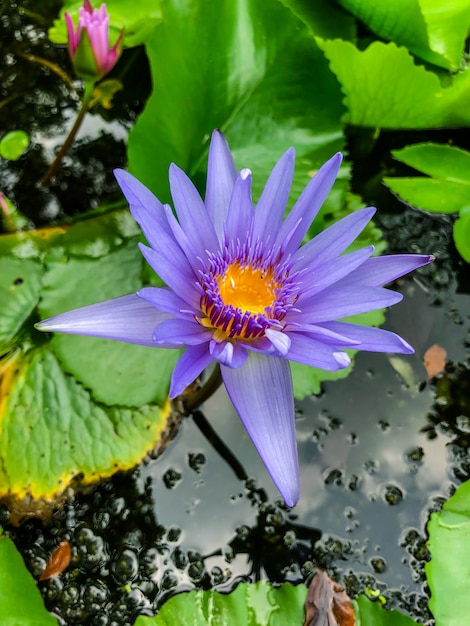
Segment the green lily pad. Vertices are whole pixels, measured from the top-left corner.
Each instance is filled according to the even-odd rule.
[[[239,167],[249,167],[253,170],[254,198],[258,197],[275,162],[288,147],[295,145],[299,164],[303,164],[303,172],[314,171],[343,145],[341,94],[322,54],[315,44],[306,25],[281,3],[268,0],[235,0],[229,3],[202,3],[195,0],[170,0],[164,4],[164,21],[146,45],[152,76],[153,92],[135,126],[130,132],[128,149],[130,170],[164,202],[169,201],[168,166],[173,161],[191,176],[200,189],[204,190],[208,143],[213,129],[220,128],[226,135]]]
[[[304,604],[307,591],[306,587],[302,585],[295,587],[286,583],[277,588],[274,587],[263,581],[255,584],[242,583],[233,591],[229,594],[222,594],[213,590],[203,591],[194,591],[177,595],[164,604],[157,616],[151,618],[140,616],[134,626],[172,626],[176,624],[190,624],[194,626],[232,626],[236,624],[246,626],[282,626],[286,624],[293,626],[302,626],[304,619]]]
[[[429,142],[413,144],[399,150],[393,150],[392,155],[398,160],[423,173],[438,179],[461,183],[470,187],[469,170],[470,172],[470,152],[454,146]]]
[[[155,444],[165,427],[169,409],[168,403],[164,408],[148,405],[132,410],[122,407],[103,407],[95,402],[88,391],[63,371],[56,357],[47,346],[30,350],[24,354],[18,351],[1,363],[0,444],[0,497],[14,497],[20,500],[28,496],[47,500],[59,493],[75,478],[80,478],[84,484],[136,465]]]
[[[353,602],[358,626],[420,626],[413,619],[408,616],[403,614],[396,610],[385,610],[379,603],[370,601],[366,596],[360,596]]]
[[[331,38],[340,37],[347,40],[352,40],[356,38],[357,32],[356,22],[354,18],[334,3],[329,0],[317,0],[313,2],[310,0],[282,0],[283,4],[288,7],[307,25],[311,32],[318,36],[326,38]]]
[[[464,205],[470,205],[470,153],[457,147],[432,143],[423,143],[408,146],[400,150],[392,151],[393,156],[400,161],[431,177],[385,177],[384,182],[391,190],[407,202],[414,206],[431,212],[442,213],[457,213]]]
[[[119,36],[120,32],[124,29],[124,46],[129,47],[143,44],[162,19],[161,0],[141,0],[137,3],[130,3],[126,0],[106,0],[107,11],[110,17],[110,41],[112,46]],[[62,10],[49,31],[48,36],[53,43],[62,44],[67,43],[67,32],[65,23],[64,14],[69,12],[76,26],[78,22],[79,9],[83,6],[83,0],[65,0]],[[95,0],[92,4],[94,8],[99,8],[100,2]]]
[[[460,215],[454,224],[453,229],[453,235],[455,244],[458,251],[464,260],[468,263],[470,263],[470,206],[466,206],[460,211]]]
[[[139,616],[134,626],[172,626],[176,624],[190,624],[194,626],[231,626],[237,624],[248,626],[301,626],[305,623],[305,602],[307,595],[307,587],[303,585],[293,586],[287,583],[275,588],[263,581],[255,584],[241,583],[230,594],[222,594],[213,590],[201,591],[194,591],[177,595],[166,602],[155,617]],[[380,604],[372,602],[364,596],[360,596],[353,603],[358,626],[419,626],[411,618],[394,610],[384,610]]]
[[[337,39],[331,40],[321,40],[317,38],[318,43],[329,60],[331,69],[340,82],[345,98],[345,103],[348,109],[348,120],[352,125],[391,128],[403,128],[430,127],[432,120],[431,111],[425,112],[425,119],[421,117],[424,107],[419,104],[429,95],[434,94],[441,88],[437,76],[414,64],[412,57],[406,49],[397,47],[394,43],[387,44],[375,42],[362,52],[354,44]]]
[[[66,253],[78,257],[99,258],[111,253],[132,237],[140,236],[141,232],[127,207],[122,210],[113,211],[102,215],[80,220],[71,225],[64,234],[61,242]],[[123,197],[123,206],[126,201]]]
[[[470,24],[470,7],[467,0],[457,0],[451,3],[436,2],[436,0],[394,0],[394,2],[365,2],[361,0],[340,0],[341,5],[366,24],[368,28],[381,38],[404,46],[424,60],[447,69],[457,70],[461,62],[465,42]]]
[[[0,237],[0,256],[11,256],[18,259],[38,259],[43,257],[44,253],[56,244],[63,236],[67,230],[67,226],[59,226],[29,231],[25,231],[2,235]]]
[[[38,302],[41,285],[40,283],[43,270],[41,263],[33,259],[19,259],[8,257],[0,257],[0,299],[1,303],[0,330],[0,353],[3,352],[29,316]]]
[[[179,355],[179,351],[144,347],[115,341],[57,333],[53,337],[51,345],[66,372],[73,374],[75,378],[91,391],[95,399],[110,406],[121,405],[138,407],[149,402],[164,403],[167,397],[171,373]],[[49,260],[48,270],[43,279],[44,286],[41,294],[40,313],[43,318],[68,310],[134,292],[142,287],[141,276],[144,262],[135,236],[103,257],[61,257]],[[96,248],[106,250],[95,239],[89,239],[86,249],[94,253]],[[107,241],[114,239],[111,233]],[[73,250],[70,236],[68,242]]]
[[[0,535],[0,621],[3,626],[57,626],[57,620],[45,609],[43,600],[34,580],[25,565],[21,556],[12,541],[4,535]]]
[[[434,615],[436,626],[460,626],[465,623],[470,612],[470,596],[468,592],[468,582],[470,578],[470,480],[459,487],[452,497],[446,502],[439,513],[433,513],[428,524],[428,532],[429,536],[428,545],[431,555],[431,560],[426,565],[426,574],[431,593],[429,607]]]
[[[331,70],[336,76],[341,86],[344,96],[344,103],[348,110],[346,121],[352,125],[396,129],[413,129],[464,126],[470,125],[470,110],[464,96],[468,91],[470,72],[464,71],[454,76],[447,75],[443,88],[438,75],[417,64],[408,50],[393,43],[374,42],[362,51],[352,43],[338,39],[328,40],[316,37],[316,41],[329,61]]]
[[[470,186],[465,186],[459,183],[429,178],[408,177],[398,178],[384,177],[385,184],[396,194],[406,202],[415,207],[431,212],[449,214],[456,213],[465,205],[470,203]]]
[[[28,134],[20,130],[16,130],[8,133],[0,140],[0,156],[9,160],[17,161],[20,158],[29,145],[30,141]]]

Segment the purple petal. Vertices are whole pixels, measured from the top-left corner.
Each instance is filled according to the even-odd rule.
[[[182,394],[188,385],[190,385],[213,360],[212,356],[209,352],[208,343],[191,346],[189,345],[178,361],[173,371],[170,390],[169,394],[170,398],[174,398]]]
[[[251,351],[261,353],[266,355],[279,356],[278,352],[271,341],[265,336],[255,339],[250,339],[245,341],[239,340],[244,346],[246,348]]]
[[[251,184],[252,178],[250,170],[244,168],[237,177],[233,188],[233,192],[230,201],[229,211],[224,225],[225,241],[235,241],[238,239],[243,242],[250,236],[251,232],[254,214],[254,209],[251,198]]]
[[[291,342],[289,337],[286,333],[272,329],[267,328],[265,332],[266,335],[276,350],[279,356],[286,356],[289,350]]]
[[[141,228],[149,244],[156,249],[159,249],[162,244],[160,237],[162,232],[171,237],[171,233],[164,213],[163,206],[150,190],[133,176],[127,172],[121,169],[115,169],[114,174],[128,202],[132,215]]]
[[[210,352],[215,360],[222,365],[232,368],[236,368],[242,366],[248,358],[248,353],[245,347],[237,342],[233,343],[229,341],[219,342],[212,340],[209,347]]]
[[[294,171],[295,157],[295,149],[290,147],[277,163],[271,173],[255,209],[255,219],[253,233],[253,242],[265,240],[268,235],[275,235],[280,228],[288,199]]]
[[[139,243],[139,247],[145,259],[158,275],[173,291],[179,295],[192,307],[197,306],[200,299],[200,295],[196,287],[196,278],[191,268],[186,265],[186,258],[182,264],[180,258],[174,256],[173,260],[169,259],[158,251]]]
[[[210,219],[208,212],[198,192],[193,184],[186,174],[179,168],[175,164],[171,164],[169,173],[170,181],[170,187],[175,209],[179,222],[187,237],[191,239],[194,248],[199,255],[204,255],[206,250],[214,251],[218,249],[219,244],[213,224]]]
[[[188,260],[187,251],[189,247],[187,239],[180,241],[176,238],[172,228],[168,221],[167,209],[171,210],[168,205],[164,206],[159,201],[145,186],[132,176],[123,170],[115,170],[115,175],[129,203],[134,219],[139,223],[146,238],[153,250],[157,251],[160,255],[179,267],[181,272],[190,275],[192,266]],[[197,263],[194,253],[190,258],[193,264]]]
[[[328,161],[324,164],[309,183],[297,201],[279,230],[275,247],[281,248],[284,254],[289,254],[294,252],[299,246],[304,236],[331,189],[336,178],[342,159],[342,155],[338,152]]]
[[[292,333],[293,332],[300,332],[309,336],[309,337],[329,346],[340,347],[347,347],[352,348],[357,347],[360,342],[337,332],[335,332],[328,327],[329,322],[320,325],[310,324],[294,324],[290,323],[286,332]]]
[[[360,343],[355,347],[360,350],[376,352],[384,352],[408,354],[414,353],[414,349],[403,339],[394,333],[389,331],[377,328],[358,325],[346,322],[327,322],[321,325],[331,331],[342,334],[351,339]]]
[[[338,350],[312,338],[305,334],[296,332],[298,333],[289,333],[291,340],[291,346],[286,358],[291,360],[328,371],[336,371],[344,368],[350,366],[350,357],[344,352]]]
[[[232,193],[233,186],[237,175],[237,171],[233,159],[226,141],[221,131],[215,130],[212,135],[208,159],[208,167],[206,188],[205,203],[208,214],[218,236],[220,242],[222,242],[224,233],[223,225],[226,219]]]
[[[354,284],[358,283],[365,286],[382,286],[412,271],[433,261],[434,257],[431,255],[424,255],[404,254],[402,255],[392,255],[376,257],[369,259],[358,269],[353,272],[347,279],[348,284]]]
[[[196,275],[201,266],[201,262],[199,258],[199,252],[198,245],[194,246],[194,242],[181,227],[169,205],[164,205],[164,209],[168,223],[175,239],[183,252],[188,262],[196,273]]]
[[[286,324],[290,321],[294,322],[315,324],[338,319],[387,307],[397,303],[403,298],[402,294],[383,288],[344,285],[338,288],[337,284],[315,295],[308,301],[302,303],[300,313],[288,313],[285,319]]]
[[[161,288],[147,287],[138,291],[137,295],[153,305],[156,309],[170,314],[177,317],[194,319],[194,316],[197,311],[188,310],[188,303],[170,290],[166,288]]]
[[[307,267],[312,270],[321,264],[333,260],[345,250],[359,235],[377,210],[372,207],[356,211],[332,225],[304,245],[295,255],[299,260],[295,267],[299,269]]]
[[[299,498],[299,475],[295,429],[292,383],[289,364],[286,360],[250,352],[249,358],[243,366],[235,369],[221,367],[223,379],[231,400],[270,475],[288,506],[294,506]]]
[[[307,280],[307,287],[302,287],[302,299],[306,299],[330,286],[351,273],[360,266],[370,257],[374,250],[374,245],[358,250],[333,259],[319,266],[313,271],[306,272]]]
[[[66,312],[40,322],[35,327],[42,331],[58,332],[106,338],[134,344],[156,347],[153,337],[155,327],[161,322],[168,318],[168,314],[160,312],[153,306],[135,294],[131,294]]]
[[[212,338],[213,332],[208,329],[201,326],[198,322],[184,319],[171,319],[163,321],[155,329],[153,337],[156,344],[164,344],[167,346],[171,345],[176,348],[185,345],[197,345],[208,341]]]

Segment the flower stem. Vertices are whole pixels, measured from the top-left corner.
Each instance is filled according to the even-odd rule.
[[[195,410],[193,413],[192,417],[196,425],[212,446],[231,468],[239,480],[245,481],[248,477],[248,476],[243,466],[230,449],[217,434],[202,412]]]
[[[86,82],[81,106],[76,119],[64,143],[44,176],[40,182],[41,187],[49,184],[50,180],[58,168],[63,158],[69,149],[81,125],[85,115],[89,109],[90,100],[91,100],[95,84],[92,82]]]
[[[222,383],[222,378],[219,363],[215,367],[207,381],[194,393],[187,398],[184,399],[184,404],[185,410],[189,413],[193,412],[197,408],[205,401],[215,393]]]

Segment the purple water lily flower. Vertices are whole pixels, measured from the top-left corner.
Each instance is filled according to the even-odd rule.
[[[109,17],[105,4],[101,4],[100,9],[93,9],[89,0],[85,0],[79,11],[79,18],[76,31],[70,14],[66,13],[65,17],[68,34],[68,42],[69,54],[77,74],[87,80],[98,80],[110,72],[120,56],[123,33],[119,35],[118,39],[111,49],[109,42]]]
[[[223,135],[214,130],[209,155],[205,203],[188,177],[174,163],[170,167],[170,184],[176,215],[130,174],[118,169],[115,175],[150,246],[140,245],[144,257],[168,287],[161,288],[146,287],[136,293],[68,312],[39,323],[38,329],[104,337],[143,345],[185,349],[173,372],[169,397],[177,397],[213,360],[220,364],[223,381],[234,406],[279,491],[290,507],[299,499],[299,479],[290,360],[331,371],[347,367],[351,361],[344,348],[382,352],[413,353],[411,346],[393,332],[340,321],[345,317],[393,305],[402,299],[402,295],[381,286],[433,260],[431,256],[409,254],[372,257],[373,246],[344,253],[372,217],[376,209],[366,208],[348,215],[302,246],[302,240],[332,186],[340,166],[342,156],[336,153],[315,175],[283,221],[294,169],[294,150],[289,148],[274,168],[255,208],[251,200],[251,170],[237,171]]]

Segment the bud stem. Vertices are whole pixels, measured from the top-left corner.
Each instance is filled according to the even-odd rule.
[[[75,121],[64,143],[44,176],[40,182],[40,186],[47,186],[58,168],[63,158],[69,149],[81,125],[85,115],[89,109],[90,103],[95,86],[95,82],[86,82],[83,96],[81,106]]]

